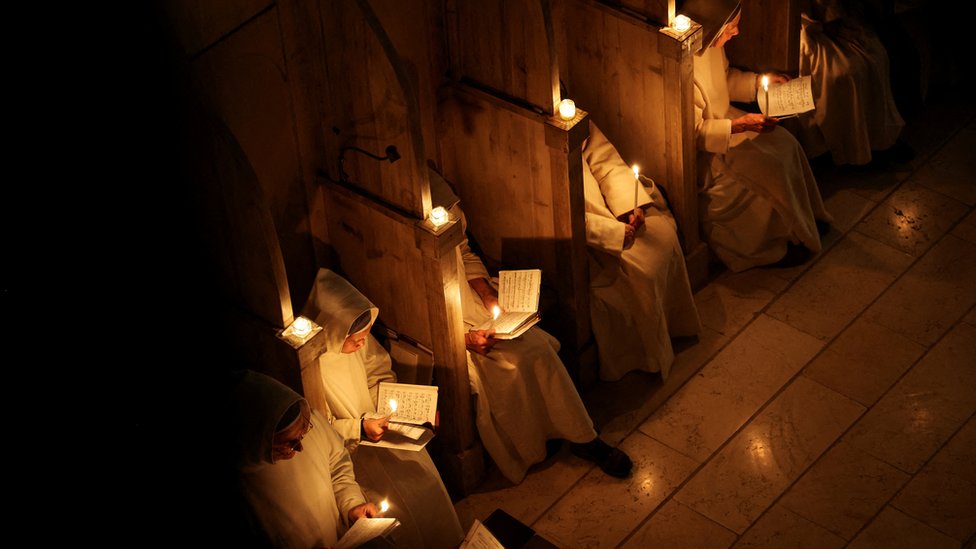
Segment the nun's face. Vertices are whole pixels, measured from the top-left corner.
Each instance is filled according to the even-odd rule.
[[[733,19],[726,24],[722,31],[715,40],[712,47],[722,47],[734,37],[739,34],[738,24],[739,24],[741,17],[741,10]]]
[[[361,331],[346,337],[342,347],[341,352],[346,354],[353,353],[357,351],[366,345],[366,342],[369,331],[369,326]]]

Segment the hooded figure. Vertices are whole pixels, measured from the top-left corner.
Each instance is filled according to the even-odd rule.
[[[759,79],[758,73],[731,68],[723,46],[737,34],[741,13],[738,3],[727,0],[690,0],[683,5],[684,12],[702,25],[709,42],[694,58],[696,133],[700,195],[700,216],[703,236],[716,256],[733,271],[738,272],[757,266],[775,264],[790,266],[801,263],[821,249],[820,234],[828,231],[831,218],[826,211],[815,179],[803,150],[792,134],[778,126],[778,120],[755,113],[747,113],[731,105],[730,101],[755,102]],[[786,81],[783,75],[773,75],[772,81]]]
[[[303,314],[324,328],[327,350],[318,358],[329,420],[351,453],[357,479],[372,501],[387,499],[392,507],[383,515],[397,518],[401,523],[390,536],[398,548],[453,548],[463,540],[463,534],[450,497],[426,449],[416,451],[361,445],[361,439],[380,440],[389,421],[364,419],[364,414],[376,412],[379,382],[396,382],[389,354],[369,332],[379,313],[378,309],[344,278],[327,269],[320,269]]]
[[[590,121],[590,134],[583,146],[585,214],[590,273],[592,327],[598,348],[601,380],[616,381],[632,370],[661,373],[662,378],[667,379],[674,358],[671,337],[698,335],[700,323],[674,221],[665,201],[653,181],[645,179],[651,186],[638,185],[633,173],[607,138],[595,124]],[[622,219],[635,219],[635,207],[638,211],[639,222],[631,224]],[[635,205],[635,192],[640,198]]]
[[[801,115],[798,137],[808,156],[812,158],[828,152],[835,165],[849,164],[860,165],[869,163],[877,152],[890,150],[901,157],[892,156],[892,160],[905,160],[911,154],[906,145],[897,142],[905,123],[898,111],[891,86],[887,51],[876,33],[860,21],[856,15],[845,8],[846,2],[839,0],[809,0],[809,6],[802,12],[799,74],[811,76],[815,110]]]
[[[255,527],[273,547],[301,548],[333,546],[351,522],[350,515],[366,501],[356,480],[349,455],[323,415],[309,411],[308,405],[300,395],[271,377],[247,370],[242,375],[234,390],[238,439],[240,481],[242,491]],[[295,437],[276,445],[276,435],[290,430],[296,432]]]

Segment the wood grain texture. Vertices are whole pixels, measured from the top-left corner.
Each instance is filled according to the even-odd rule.
[[[802,0],[741,0],[742,17],[739,26],[740,34],[732,39],[726,46],[726,52],[732,65],[759,72],[776,71],[796,76],[799,64],[800,16],[800,4]]]

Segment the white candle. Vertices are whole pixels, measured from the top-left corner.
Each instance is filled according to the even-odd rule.
[[[634,208],[634,212],[635,216],[637,215],[638,203],[638,196],[640,184],[639,175],[639,170],[636,164],[632,166],[635,178]]]
[[[558,110],[560,118],[565,121],[570,121],[574,119],[576,115],[576,109],[575,102],[570,99],[563,99],[558,106]]]
[[[310,321],[303,316],[299,316],[299,317],[295,319],[292,326],[293,330],[293,334],[301,338],[303,338],[309,334],[312,330],[312,326]]]
[[[431,210],[429,217],[432,224],[436,227],[438,227],[448,221],[449,216],[447,210],[441,206],[437,206]]]
[[[673,26],[674,30],[678,32],[684,32],[690,29],[691,25],[691,19],[684,15],[677,15],[674,19]]]
[[[762,84],[765,94],[765,112],[768,117],[769,111],[769,103],[768,90],[769,78],[767,75],[763,75],[761,80]]]

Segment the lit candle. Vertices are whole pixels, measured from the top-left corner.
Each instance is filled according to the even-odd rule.
[[[769,103],[768,90],[769,78],[767,75],[763,75],[761,80],[762,84],[765,94],[765,113],[768,117],[769,109]]]
[[[293,334],[300,338],[306,337],[312,330],[312,325],[310,321],[303,316],[300,316],[294,320],[292,327]]]
[[[574,119],[576,115],[576,109],[575,102],[570,99],[563,99],[558,106],[559,115],[562,120],[566,121],[570,121]]]
[[[674,19],[673,26],[674,30],[678,32],[684,32],[690,29],[691,25],[691,19],[684,15],[677,15]]]
[[[501,310],[499,306],[498,305],[494,305],[492,309],[493,320],[498,318],[500,314]]]
[[[676,12],[675,4],[675,0],[668,0],[668,19],[669,25],[673,26],[675,19],[675,10]]]
[[[398,405],[397,401],[394,399],[390,399],[388,403],[391,413],[390,415],[396,413]]]
[[[384,513],[389,510],[390,506],[388,501],[385,499],[380,502],[380,503],[379,507],[381,512]]]
[[[448,221],[449,217],[447,210],[441,206],[437,206],[431,210],[429,217],[432,224],[436,227],[438,227]]]
[[[636,164],[632,166],[635,178],[634,209],[634,215],[637,216],[638,202],[638,196],[640,184],[639,175],[639,170]]]

